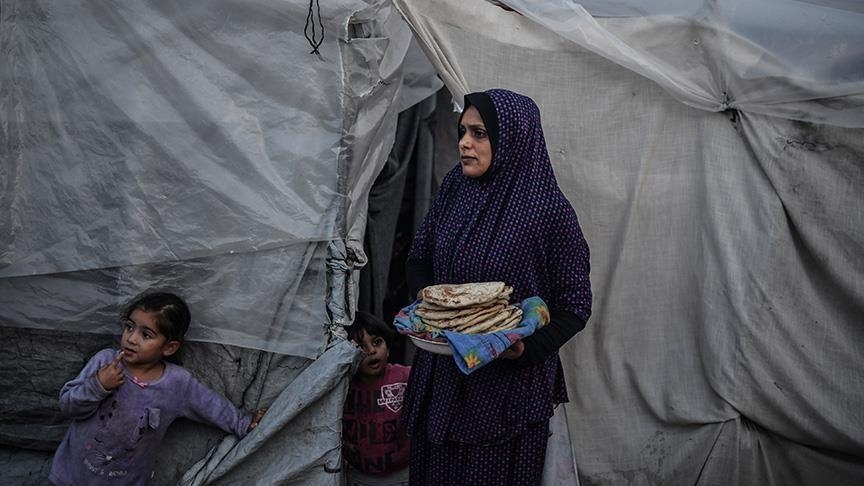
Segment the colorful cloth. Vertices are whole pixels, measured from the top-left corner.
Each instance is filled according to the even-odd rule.
[[[549,323],[549,311],[544,301],[538,297],[532,297],[522,301],[520,306],[523,312],[522,320],[516,328],[484,334],[466,334],[450,331],[442,331],[425,325],[420,318],[413,312],[420,301],[415,302],[399,312],[394,320],[394,325],[399,332],[406,335],[411,335],[425,339],[441,340],[448,343],[453,351],[454,362],[464,374],[468,374],[481,368],[495,359],[514,343],[534,333],[535,330]]]

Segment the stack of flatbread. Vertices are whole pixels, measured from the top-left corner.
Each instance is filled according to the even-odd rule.
[[[514,289],[503,282],[481,282],[461,284],[443,284],[426,287],[417,295],[423,300],[415,307],[414,312],[427,326],[440,330],[456,331],[467,334],[488,333],[515,328],[521,322],[522,311],[519,307],[509,304],[509,298]]]

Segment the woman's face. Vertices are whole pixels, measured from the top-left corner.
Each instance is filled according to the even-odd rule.
[[[461,160],[462,171],[465,176],[476,178],[482,176],[490,168],[492,161],[492,148],[488,133],[481,117],[476,107],[470,106],[464,112],[458,128],[459,134],[458,146]]]

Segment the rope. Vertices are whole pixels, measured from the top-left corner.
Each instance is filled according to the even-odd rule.
[[[313,49],[310,54],[320,54],[319,49],[324,39],[324,27],[321,19],[320,10],[320,5],[319,0],[310,0],[306,20],[306,24],[304,28],[304,35]],[[316,32],[316,20],[320,29],[320,33]],[[317,21],[316,18],[316,13],[313,12],[313,4],[317,9]],[[320,38],[316,37],[320,34]]]

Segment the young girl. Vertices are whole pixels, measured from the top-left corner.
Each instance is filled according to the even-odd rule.
[[[349,336],[366,354],[356,374],[350,383],[343,413],[343,454],[348,465],[346,476],[348,486],[361,486],[372,485],[385,486],[408,485],[409,442],[402,421],[402,403],[411,367],[388,363],[389,349],[394,333],[383,321],[368,313],[357,312],[355,322],[347,329]]]
[[[136,300],[125,310],[122,321],[123,327],[120,350],[104,349],[93,357],[75,379],[65,384],[60,393],[60,410],[73,420],[54,457],[49,479],[54,484],[60,486],[108,484],[145,485],[151,477],[158,447],[171,423],[179,416],[217,426],[223,430],[241,437],[256,426],[265,411],[251,415],[241,411],[225,398],[204,386],[183,367],[164,361],[179,350],[190,321],[190,312],[182,299],[170,293],[151,293]]]

